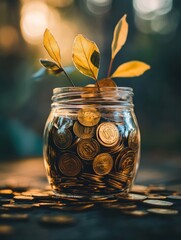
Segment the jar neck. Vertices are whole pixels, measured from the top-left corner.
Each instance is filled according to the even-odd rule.
[[[52,101],[52,105],[51,105],[53,109],[58,108],[81,108],[86,106],[86,107],[90,106],[90,107],[94,106],[95,107],[104,107],[113,108],[118,107],[127,109],[131,109],[134,107],[133,102],[133,89],[128,87],[101,87],[100,89],[93,87],[63,87],[61,88],[55,88],[53,91]]]

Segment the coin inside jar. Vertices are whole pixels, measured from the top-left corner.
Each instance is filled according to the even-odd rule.
[[[58,130],[54,131],[53,136],[53,140],[56,146],[61,149],[65,149],[69,147],[71,145],[72,141],[72,135],[70,131],[71,130],[64,128],[66,129],[60,130],[60,129],[57,131]]]
[[[100,79],[98,82],[98,84],[100,88],[103,87],[117,87],[116,83],[110,78],[102,78],[104,79]]]
[[[100,120],[101,115],[99,111],[97,109],[93,108],[82,108],[84,109],[80,109],[78,113],[78,120],[83,126],[92,127],[90,126],[95,126]]]
[[[75,135],[80,138],[85,139],[93,137],[95,131],[95,127],[87,127],[83,126],[77,121],[76,121],[73,126],[73,130]]]
[[[113,160],[110,154],[106,153],[102,153],[98,155],[97,155],[94,160],[93,163],[93,168],[95,173],[99,175],[105,175],[109,173],[112,169],[113,165]]]
[[[79,142],[77,146],[77,152],[80,157],[85,160],[91,160],[96,156],[100,149],[99,143],[94,139],[92,138],[88,139],[84,139],[80,141]]]
[[[80,160],[75,154],[69,153],[64,153],[60,158],[58,164],[59,169],[65,176],[69,176],[69,177],[78,175],[80,172],[82,168],[82,164]]]
[[[96,134],[98,140],[102,145],[107,147],[111,147],[117,144],[120,139],[121,135],[120,136],[119,131],[117,127],[114,123],[108,122],[104,122],[100,124],[97,129]]]
[[[136,130],[132,130],[129,134],[128,139],[128,146],[134,150],[135,151],[139,150],[138,149],[140,140],[139,133],[136,132]]]

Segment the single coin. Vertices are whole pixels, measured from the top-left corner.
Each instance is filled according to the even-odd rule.
[[[167,198],[167,196],[155,194],[149,194],[148,197],[148,199],[152,199],[163,200]]]
[[[5,235],[10,235],[14,233],[14,228],[12,226],[8,225],[0,225],[0,236]]]
[[[168,199],[177,200],[181,200],[181,195],[171,195],[167,196]]]
[[[3,220],[21,221],[28,220],[29,219],[29,215],[27,214],[11,214],[3,213],[5,214],[0,214],[0,220],[1,220],[5,221]]]
[[[150,193],[157,193],[158,192],[159,193],[167,191],[166,190],[165,186],[160,186],[150,185],[149,187],[148,185],[147,191]]]
[[[108,122],[104,122],[100,124],[97,129],[96,134],[98,140],[102,145],[107,147],[111,147],[117,144],[119,141],[121,137],[121,136],[117,127],[114,123]]]
[[[115,162],[115,170],[118,171],[126,171],[128,168],[128,172],[129,172],[133,171],[135,159],[135,154],[133,150],[131,148],[125,147],[125,149],[124,147],[117,156]]]
[[[50,194],[46,193],[44,193],[38,192],[40,193],[36,192],[38,193],[32,193],[32,196],[37,199],[45,199],[46,200],[51,198]]]
[[[171,206],[174,204],[171,202],[159,200],[147,200],[149,199],[145,200],[142,202],[150,205],[161,206]]]
[[[0,205],[5,204],[9,204],[11,201],[11,199],[7,198],[9,199],[5,198],[3,198],[1,199],[0,197]]]
[[[32,209],[33,206],[29,204],[3,204],[2,207],[13,210],[25,210]]]
[[[106,153],[102,153],[98,155],[97,155],[94,160],[93,163],[93,168],[95,173],[99,175],[105,175],[109,173],[112,169],[113,165],[113,160],[110,154]]]
[[[86,210],[94,207],[94,204],[92,203],[88,204],[81,204],[83,205],[77,204],[76,206],[76,204],[73,206],[69,206],[65,207],[65,210],[75,211],[78,212],[85,211]]]
[[[61,149],[65,149],[69,147],[70,146],[72,142],[72,138],[73,138],[71,133],[70,130],[65,128],[66,129],[59,129],[57,132],[57,130],[53,132],[53,139],[56,146]]]
[[[95,108],[83,108],[78,111],[78,121],[84,126],[90,127],[93,126],[97,125],[100,120],[101,115],[99,111]]]
[[[65,225],[63,226],[67,225],[70,225],[74,223],[75,221],[75,219],[73,217],[65,215],[57,215],[53,216],[44,216],[40,219],[40,223],[48,225],[54,225],[52,226],[58,225],[56,226]]]
[[[84,139],[80,141],[79,142],[77,146],[77,152],[80,157],[85,160],[91,160],[97,155],[100,150],[100,146],[98,142],[94,139],[93,138],[89,139]]]
[[[128,155],[130,156],[124,156],[126,157],[122,158],[122,160],[119,165],[119,171],[120,169],[124,170],[129,167],[133,167],[131,169],[133,170],[135,158],[135,155],[133,154]]]
[[[147,196],[145,195],[130,193],[129,193],[127,197],[125,197],[126,200],[139,201],[141,201],[147,199]],[[123,198],[124,200],[124,197]]]
[[[125,211],[122,213],[126,214],[140,217],[143,216],[147,215],[149,213],[147,211],[141,210],[135,210],[131,211]]]
[[[82,164],[80,160],[75,154],[69,153],[64,153],[60,158],[58,164],[58,166],[61,172],[66,176],[75,176],[79,174],[82,168]]]
[[[13,199],[17,201],[30,201],[34,200],[34,197],[29,196],[17,195],[18,196],[14,196]]]
[[[131,189],[131,192],[136,193],[146,193],[147,191],[147,186],[141,185],[133,185]]]
[[[0,191],[0,195],[5,196],[12,196],[13,195],[13,191],[10,189],[1,189]]]
[[[153,209],[147,209],[148,212],[156,214],[165,215],[175,215],[179,213],[178,210],[170,209],[155,208],[151,208]]]
[[[98,84],[100,88],[105,87],[117,87],[116,83],[110,78],[105,78],[98,80]]]
[[[140,141],[140,136],[138,132],[134,129],[135,130],[130,131],[128,138],[128,146],[135,151],[137,151],[139,147]]]
[[[75,135],[78,137],[83,139],[87,139],[93,137],[93,136],[95,132],[95,127],[87,127],[83,126],[77,121],[76,121],[73,126],[73,130]]]

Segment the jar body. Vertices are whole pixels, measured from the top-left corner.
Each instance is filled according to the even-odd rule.
[[[62,196],[81,197],[115,196],[115,195],[128,193],[134,181],[139,164],[140,156],[140,132],[134,112],[132,102],[128,101],[127,95],[123,92],[117,94],[117,90],[107,91],[103,94],[99,92],[92,94],[92,90],[88,92],[81,89],[76,96],[76,101],[74,101],[74,97],[61,100],[62,92],[57,99],[57,89],[56,92],[56,98],[45,127],[44,136],[44,161],[47,174],[48,180],[55,194]],[[126,94],[130,95],[129,90]]]

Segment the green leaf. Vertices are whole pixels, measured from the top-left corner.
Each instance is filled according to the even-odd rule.
[[[61,62],[60,49],[55,39],[48,29],[46,29],[44,33],[43,43],[45,48],[52,59],[61,67]]]
[[[84,37],[84,36],[80,34],[78,35],[77,35],[74,41],[72,59],[73,57],[73,62],[77,69],[82,73],[96,80],[98,75],[100,62],[100,53],[98,48],[96,44],[93,42]]]
[[[143,62],[139,61],[132,61],[125,63],[119,66],[116,70],[112,75],[111,77],[113,78],[120,77],[134,77],[142,75],[144,72],[150,69],[150,66],[147,64]]]
[[[122,47],[125,43],[127,38],[128,32],[128,22],[127,24],[126,19],[127,15],[125,14],[119,21],[116,26],[114,30],[113,38],[112,43],[112,59],[114,59],[114,58],[119,51],[120,51]]]

